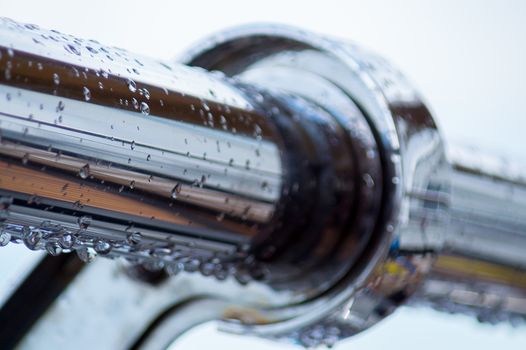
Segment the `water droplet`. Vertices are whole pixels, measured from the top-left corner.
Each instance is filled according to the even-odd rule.
[[[251,279],[250,275],[247,271],[240,269],[236,271],[234,276],[238,282],[242,285],[245,285],[249,283]]]
[[[76,55],[80,56],[81,54],[80,50],[75,46],[71,44],[68,44],[64,46],[65,50]]]
[[[226,130],[227,130],[227,121],[224,115],[220,115],[220,123],[223,129]]]
[[[128,89],[132,92],[135,93],[137,89],[136,84],[133,80],[129,79],[127,82]]]
[[[53,81],[55,85],[59,85],[60,83],[60,78],[58,74],[57,73],[53,73]]]
[[[208,124],[212,127],[214,127],[214,119],[213,114],[209,112],[208,114],[207,112],[207,116]]]
[[[165,269],[168,274],[172,276],[176,275],[183,270],[184,266],[180,263],[177,263],[176,262],[172,263],[166,264]]]
[[[14,50],[12,48],[8,48],[7,51],[9,57],[14,57]]]
[[[184,265],[184,270],[188,272],[194,272],[198,270],[201,263],[201,261],[197,258],[190,258],[190,259],[186,261],[182,264]]]
[[[0,231],[0,247],[6,246],[10,241],[11,239],[11,234],[6,231]]]
[[[150,94],[149,92],[145,87],[142,91],[143,96],[148,100],[150,99]]]
[[[88,228],[91,223],[92,220],[90,216],[82,216],[78,218],[77,222],[79,226],[80,229],[84,229],[84,230]]]
[[[370,174],[367,174],[367,173],[363,175],[362,178],[366,186],[366,187],[370,188],[374,187],[375,184],[373,179]]]
[[[225,280],[228,276],[229,272],[228,269],[221,265],[218,265],[215,270],[214,272],[214,276],[219,280]]]
[[[135,180],[132,180],[129,185],[130,190],[131,189],[134,189],[135,185]]]
[[[64,233],[59,239],[58,243],[60,244],[63,249],[71,249],[75,243],[76,240],[74,236],[70,233]]]
[[[89,101],[91,98],[91,94],[90,90],[86,87],[84,85],[83,89],[83,93],[85,101]]]
[[[97,254],[96,253],[94,250],[94,249],[87,247],[83,247],[78,249],[77,249],[76,253],[80,260],[86,263],[93,261]]]
[[[26,247],[31,250],[36,250],[38,244],[41,240],[43,236],[42,232],[40,230],[36,229],[31,229],[28,227],[24,227],[24,236],[23,241]]]
[[[49,255],[56,256],[62,253],[62,249],[60,245],[56,242],[47,242],[45,246],[45,248]]]
[[[260,103],[263,103],[264,102],[264,98],[261,94],[257,93],[256,92],[255,97],[256,101]]]
[[[94,244],[94,248],[95,252],[101,255],[106,255],[110,253],[112,248],[112,245],[108,242],[104,240],[97,240]]]
[[[149,153],[146,158],[147,161],[150,161],[151,160],[151,156]]]
[[[172,199],[176,199],[181,190],[182,186],[179,182],[172,190],[171,193],[171,197]]]
[[[64,110],[65,106],[65,105],[63,101],[59,101],[56,108],[56,112],[60,112]]]
[[[172,250],[168,248],[155,248],[151,253],[151,254],[153,257],[162,258],[167,256],[171,254],[172,252]]]
[[[135,149],[135,141],[133,141],[130,143],[130,147],[132,150]]]
[[[140,232],[133,232],[129,234],[128,234],[126,239],[128,244],[132,245],[132,246],[136,245],[140,243],[142,239],[142,236]]]
[[[148,271],[153,272],[157,272],[163,269],[164,265],[164,262],[160,260],[149,260],[145,262],[141,265]]]
[[[98,52],[96,49],[90,46],[86,46],[86,49],[92,53],[95,54],[99,53]]]
[[[98,82],[98,86],[100,90],[103,90],[104,88],[104,86],[102,82]]]
[[[143,102],[141,102],[140,107],[140,109],[143,115],[149,115],[150,111],[150,109],[147,103]]]
[[[136,98],[132,98],[131,100],[133,108],[137,110],[138,108],[139,110],[139,103],[137,99]]]
[[[84,179],[88,178],[89,174],[89,164],[85,164],[79,171],[79,176],[83,179]]]
[[[200,265],[200,272],[205,276],[209,276],[213,273],[216,268],[217,264],[212,261],[208,261],[203,263]]]

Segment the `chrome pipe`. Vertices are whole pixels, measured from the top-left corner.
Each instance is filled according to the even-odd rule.
[[[516,325],[523,323],[526,312],[526,257],[524,253],[526,245],[526,169],[519,164],[510,160],[482,153],[476,149],[463,147],[451,148],[451,192],[449,200],[450,224],[444,235],[436,260],[430,273],[412,300],[413,303],[428,306],[448,312],[463,313],[472,315],[482,322],[494,323],[506,321]]]
[[[355,260],[352,251],[333,260],[338,240],[347,239],[361,251],[368,235],[344,235],[352,217],[355,170],[350,137],[330,114],[307,100],[248,86],[223,74],[137,56],[120,49],[106,47],[98,43],[3,20],[1,24],[0,94],[4,96],[0,113],[1,140],[0,187],[6,204],[4,234],[32,249],[45,249],[52,254],[74,250],[86,261],[96,254],[112,257],[124,257],[133,262],[167,268],[171,271],[195,270],[224,279],[233,274],[243,284],[254,278],[263,280],[275,264],[272,283],[276,289],[295,290],[297,300],[302,300],[329,287]],[[293,264],[300,259],[326,277],[322,284],[315,283]],[[306,240],[291,250],[286,246],[299,235]],[[314,245],[324,240],[326,246],[322,251]],[[262,260],[273,262],[260,267]],[[326,278],[328,268],[333,277]]]
[[[133,297],[121,299],[122,316],[135,307],[145,315],[125,341],[116,337],[113,327],[99,331],[106,344],[133,343],[164,308],[204,294],[222,300],[222,328],[228,331],[290,341],[309,347],[332,344],[372,326],[406,302],[476,314],[482,320],[523,320],[526,314],[525,260],[526,236],[524,170],[510,177],[510,167],[495,166],[486,155],[474,164],[471,156],[447,157],[443,139],[428,108],[404,77],[384,60],[356,46],[283,26],[244,27],[226,31],[205,41],[187,52],[179,62],[162,62],[82,39],[3,19],[0,23],[0,194],[2,202],[0,243],[20,242],[32,249],[45,249],[52,254],[75,251],[87,262],[96,254],[112,258],[123,258],[152,270],[200,272],[178,276],[155,288],[161,298],[150,295],[148,307],[135,305]],[[107,291],[70,287],[80,309],[84,299],[105,300]],[[87,284],[108,267],[97,263],[80,278]],[[128,280],[115,283],[123,288],[140,288]],[[70,337],[89,337],[89,333],[71,329]],[[76,319],[72,312],[70,324],[89,321]],[[184,285],[175,296],[170,291]],[[32,337],[45,337],[46,331]]]

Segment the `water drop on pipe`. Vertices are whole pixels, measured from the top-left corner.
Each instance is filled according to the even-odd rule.
[[[90,90],[86,87],[83,87],[83,93],[85,101],[89,101],[91,98],[91,94]]]
[[[93,261],[96,256],[96,252],[91,248],[90,248],[85,247],[81,248],[76,251],[78,256],[80,260],[86,263]]]
[[[86,164],[79,170],[79,176],[83,179],[84,179],[88,178],[89,174],[89,166],[90,165]]]
[[[129,79],[127,82],[127,84],[129,91],[134,92],[132,93],[136,92],[137,89],[136,84],[133,80]]]
[[[75,243],[75,238],[72,234],[68,233],[64,233],[59,239],[59,242],[58,242],[63,249],[71,249]]]
[[[179,182],[172,190],[171,193],[171,197],[172,199],[176,199],[181,190],[182,186]]]
[[[52,256],[56,256],[62,253],[62,249],[58,243],[56,242],[47,242],[45,246],[46,251]]]
[[[143,115],[149,115],[150,111],[150,109],[147,103],[143,102],[141,102],[140,107],[140,109]]]
[[[11,240],[11,236],[8,232],[4,231],[3,231],[1,232],[0,233],[0,247],[6,246],[10,241]]]
[[[95,252],[101,255],[105,255],[109,254],[112,248],[112,246],[109,242],[102,240],[97,240],[94,244],[94,248]]]
[[[64,110],[65,106],[64,102],[63,101],[59,101],[59,103],[58,103],[56,108],[56,112],[60,112]]]
[[[140,243],[142,239],[142,236],[140,232],[133,232],[129,234],[128,235],[126,239],[128,244],[132,245],[136,245]]]
[[[60,78],[58,74],[57,73],[53,73],[53,80],[54,84],[58,86],[60,83]]]

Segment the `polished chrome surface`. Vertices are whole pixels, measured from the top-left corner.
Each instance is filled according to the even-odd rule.
[[[455,147],[450,150],[451,170],[451,194],[449,200],[450,221],[449,230],[445,231],[442,245],[430,274],[411,302],[418,305],[427,305],[446,312],[465,313],[472,315],[482,322],[494,323],[506,321],[514,325],[524,324],[526,312],[526,171],[523,165],[512,160],[483,153],[476,149],[463,147]]]
[[[369,227],[372,231],[365,255],[344,278],[327,293],[307,303],[290,307],[285,310],[273,310],[262,313],[267,318],[283,321],[268,324],[240,325],[226,323],[225,328],[233,332],[250,333],[274,339],[287,339],[305,346],[330,345],[342,338],[355,334],[381,320],[412,294],[431,267],[434,256],[427,248],[408,252],[404,247],[407,237],[442,231],[447,219],[447,212],[441,204],[447,192],[447,164],[440,135],[429,112],[421,100],[399,72],[382,59],[358,47],[289,28],[267,26],[235,29],[198,46],[185,60],[208,69],[219,69],[228,74],[239,74],[241,78],[259,86],[269,86],[278,91],[285,91],[314,101],[338,116],[340,111],[345,111],[346,121],[342,122],[360,142],[356,148],[364,150],[365,158],[360,164],[368,164],[360,178],[381,197],[379,207],[363,212],[357,225],[373,220]],[[365,116],[373,135],[352,114],[342,101],[352,101]],[[252,52],[258,52],[257,61],[251,56]],[[359,231],[367,233],[367,226],[362,226]]]
[[[5,234],[21,240],[32,249],[46,248],[49,252],[76,249],[87,260],[92,253],[151,261],[152,252],[160,256],[173,251],[174,244],[181,250],[178,255],[198,269],[200,261],[231,255],[259,231],[257,224],[269,224],[280,196],[283,171],[279,151],[279,137],[267,120],[254,110],[256,105],[224,79],[195,70],[130,55],[124,51],[28,25],[24,26],[2,19],[1,77],[2,113],[0,118],[2,137],[0,146],[2,187],[6,209]],[[163,259],[178,269],[181,261]],[[210,271],[222,275],[228,272],[224,268]]]
[[[125,51],[28,25],[2,20],[1,32],[0,91],[4,98],[1,108],[0,183],[4,204],[3,235],[34,249],[45,249],[52,254],[75,250],[84,261],[97,254],[113,258],[122,257],[155,269],[198,271],[221,280],[234,276],[241,284],[262,279],[262,288],[276,291],[263,298],[258,295],[253,298],[258,305],[272,306],[303,301],[327,290],[345,274],[364,250],[371,234],[348,229],[375,191],[364,184],[356,184],[355,179],[367,164],[355,164],[364,156],[351,145],[352,137],[330,112],[306,99],[247,85],[245,81],[221,73],[139,57]],[[349,101],[353,118],[364,120],[358,109]],[[380,174],[370,172],[371,181]]]
[[[90,299],[105,310],[113,298],[121,300],[94,345],[128,348],[142,339],[153,348],[157,346],[150,330],[168,310],[199,296],[214,299],[214,311],[225,331],[289,341],[308,347],[331,344],[374,325],[404,303],[473,314],[481,320],[523,322],[526,315],[526,259],[526,208],[525,171],[508,163],[453,148],[449,155],[429,109],[403,76],[386,61],[357,46],[284,26],[254,26],[231,29],[208,39],[187,52],[178,63],[157,61],[55,32],[2,19],[0,33],[0,171],[2,230],[0,242],[14,241],[54,254],[76,250],[85,261],[98,254],[129,261],[91,263],[65,293],[72,301],[69,306],[53,305],[23,346],[46,338],[49,324],[63,323],[62,339],[45,339],[50,348],[72,338],[79,346],[87,343],[97,316],[69,312],[86,308],[82,300]],[[133,265],[142,264],[142,275],[165,268],[171,275],[183,270],[201,274],[180,274],[153,285],[144,284]],[[113,291],[83,288],[100,280],[110,281],[117,275]],[[135,312],[141,312],[140,321],[130,326],[126,314],[132,319]],[[195,318],[202,321],[213,316],[204,313]],[[171,338],[161,326],[162,339]],[[145,304],[134,304],[142,294]]]

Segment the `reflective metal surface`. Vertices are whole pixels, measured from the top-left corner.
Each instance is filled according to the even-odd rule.
[[[524,253],[526,244],[526,172],[523,166],[506,159],[484,154],[474,149],[457,147],[451,149],[451,194],[449,199],[450,223],[449,230],[444,232],[444,238],[435,263],[430,274],[412,301],[416,304],[426,305],[449,312],[460,312],[472,315],[482,322],[494,323],[505,321],[515,325],[524,324],[526,312],[526,257]]]
[[[105,348],[163,348],[171,323],[181,327],[177,311],[189,300],[212,298],[214,314],[196,314],[195,320],[221,318],[221,328],[227,331],[289,341],[308,347],[333,344],[373,325],[405,303],[474,314],[481,320],[523,322],[526,312],[525,256],[526,242],[526,210],[525,171],[486,157],[453,149],[449,157],[431,113],[402,75],[384,60],[352,44],[281,26],[252,26],[228,30],[197,45],[177,62],[161,62],[55,32],[2,19],[0,26],[0,191],[2,202],[0,243],[19,242],[31,249],[46,249],[51,255],[75,250],[87,262],[96,254],[120,261],[96,261],[79,273],[77,280],[64,291],[68,305],[54,303],[19,344],[26,349],[39,342],[53,348],[66,344]],[[87,299],[95,309],[116,308],[93,340],[93,329],[99,318],[93,313],[83,313]],[[50,324],[61,324],[60,337],[48,337]],[[113,285],[107,289],[84,288],[95,283]],[[201,273],[171,276],[182,270]]]
[[[357,233],[350,236],[359,246],[334,260],[334,253],[353,212],[355,161],[349,145],[349,137],[333,117],[315,104],[296,97],[268,93],[220,74],[135,56],[124,51],[54,32],[2,20],[1,92],[4,98],[1,117],[1,184],[5,205],[4,235],[23,242],[31,249],[46,249],[52,254],[75,249],[85,261],[94,253],[176,270],[198,270],[221,279],[233,275],[244,284],[250,279],[267,279],[274,289],[286,291],[288,301],[301,300],[327,289],[347,268],[368,238]],[[324,279],[307,275],[295,265],[300,260]],[[285,244],[301,235],[307,239],[291,251]],[[278,299],[274,296],[262,301],[274,305]]]

